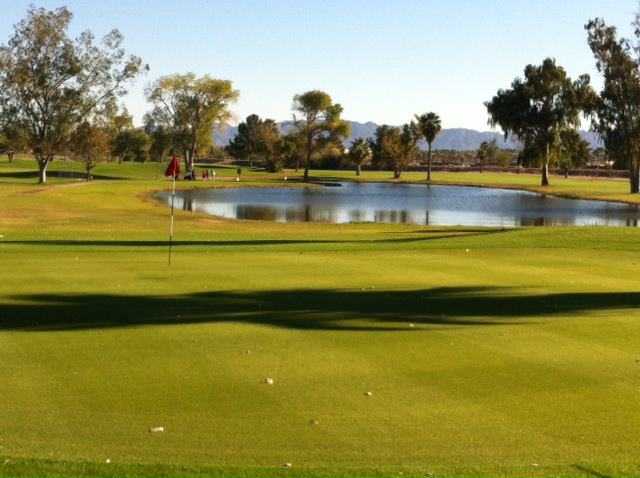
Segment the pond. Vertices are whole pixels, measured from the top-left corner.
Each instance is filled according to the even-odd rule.
[[[200,212],[225,218],[285,222],[293,221],[335,223],[375,222],[382,223],[404,223],[420,225],[481,226],[577,225],[622,226],[637,226],[640,218],[639,206],[610,202],[566,199],[524,191],[488,188],[382,183],[345,183],[322,184],[303,188],[222,188],[181,191],[176,193],[175,208]],[[169,206],[171,201],[171,194],[163,191],[156,196]]]

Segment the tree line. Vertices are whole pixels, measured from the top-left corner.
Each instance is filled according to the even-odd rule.
[[[545,59],[541,65],[528,65],[524,71],[524,76],[513,81],[510,88],[500,90],[486,105],[491,125],[500,127],[506,135],[514,134],[523,144],[523,154],[535,160],[541,167],[541,185],[549,185],[549,165],[563,156],[570,159],[583,157],[585,147],[577,132],[582,116],[590,119],[592,129],[602,136],[607,155],[620,168],[626,168],[629,172],[630,192],[635,194],[640,191],[640,52],[640,18],[637,14],[633,23],[635,41],[619,37],[616,27],[609,25],[601,18],[590,20],[585,26],[588,45],[595,58],[597,70],[605,77],[602,92],[596,93],[590,85],[589,75],[582,75],[575,80],[571,79],[563,68],[550,58]]]
[[[126,161],[145,161],[150,156],[159,161],[174,153],[184,157],[186,175],[193,178],[196,158],[212,154],[214,128],[227,122],[231,117],[230,108],[240,95],[230,81],[188,73],[163,76],[146,88],[145,95],[152,108],[144,117],[142,128],[136,128],[127,110],[119,106],[119,99],[126,94],[128,85],[148,69],[140,57],[125,54],[122,34],[114,29],[99,42],[89,30],[72,40],[67,32],[73,15],[66,7],[54,10],[31,7],[25,18],[16,25],[12,37],[0,49],[0,122],[3,142],[11,160],[15,150],[31,151],[37,161],[40,183],[46,182],[48,165],[57,157],[68,155],[84,163],[88,180],[95,165],[101,160]],[[294,129],[289,135],[281,135],[275,121],[251,115],[239,125],[238,133],[225,152],[237,158],[260,161],[273,171],[279,170],[286,161],[294,160],[296,168],[304,167],[304,181],[308,180],[311,164],[321,158],[348,156],[358,168],[370,160],[392,168],[396,177],[417,156],[417,141],[424,137],[430,146],[440,128],[438,116],[432,113],[420,117],[401,128],[385,127],[378,130],[375,141],[358,140],[347,151],[342,144],[350,134],[349,123],[342,118],[343,108],[324,91],[312,90],[293,97]]]
[[[348,161],[359,175],[363,166],[392,170],[395,179],[418,160],[426,160],[426,181],[431,181],[433,144],[443,125],[437,113],[419,114],[402,126],[381,125],[372,138],[358,138],[345,147],[344,142],[350,133],[349,123],[342,118],[343,109],[328,93],[314,89],[293,97],[293,128],[283,134],[275,121],[250,114],[239,126],[237,134],[223,152],[213,142],[213,130],[231,119],[230,108],[240,95],[230,81],[190,73],[161,76],[144,91],[151,108],[144,118],[142,127],[135,128],[131,116],[119,103],[131,82],[150,69],[138,56],[126,54],[121,33],[115,29],[99,40],[88,30],[71,39],[68,32],[72,14],[65,6],[54,10],[31,7],[6,44],[0,46],[0,147],[12,158],[16,150],[32,152],[39,169],[39,181],[45,183],[48,165],[58,156],[71,156],[83,162],[89,179],[96,163],[103,160],[126,161],[164,160],[173,153],[183,157],[187,174],[193,176],[196,159],[221,153],[277,171],[284,166],[303,168],[305,181],[313,164]],[[491,126],[501,128],[506,137],[513,135],[523,144],[518,161],[525,166],[539,165],[543,187],[549,184],[549,167],[553,164],[566,168],[584,161],[590,151],[578,132],[581,120],[589,118],[593,130],[601,134],[608,157],[629,171],[631,193],[639,193],[640,182],[640,19],[634,21],[636,43],[618,36],[616,28],[597,18],[586,23],[587,43],[605,80],[602,92],[595,93],[586,74],[573,80],[553,58],[525,67],[523,74],[485,103]],[[476,154],[481,165],[496,157],[496,143],[484,142]],[[426,143],[426,153],[419,147]]]
[[[353,165],[358,176],[363,165],[369,164],[375,169],[392,169],[395,178],[399,178],[402,172],[422,155],[417,143],[423,139],[428,145],[427,161],[429,165],[427,179],[431,181],[431,145],[442,128],[438,114],[428,113],[420,116],[400,127],[384,125],[377,128],[374,139],[356,138],[345,148],[344,141],[350,134],[349,124],[341,118],[342,106],[334,103],[329,94],[317,89],[294,97],[293,108],[295,112],[292,130],[282,135],[275,120],[261,118],[255,114],[247,117],[245,121],[239,124],[237,134],[225,149],[236,159],[248,161],[250,165],[260,160],[270,171],[277,171],[286,166],[297,169],[304,168],[303,180],[308,180],[310,165],[334,162],[333,167],[346,161]]]

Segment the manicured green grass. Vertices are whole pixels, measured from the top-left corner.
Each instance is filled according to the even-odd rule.
[[[456,184],[525,189],[550,194],[572,197],[640,203],[640,195],[629,195],[628,180],[595,178],[551,176],[551,186],[544,188],[540,186],[539,174],[487,173],[433,172],[433,180],[434,184]],[[123,164],[108,163],[98,165],[95,171],[97,178],[161,179],[165,166],[157,163],[137,164]],[[33,160],[23,156],[10,165],[0,158],[0,184],[4,181],[28,183],[34,183],[37,176]],[[318,179],[331,180],[394,181],[389,171],[364,171],[359,178],[351,171],[312,171],[312,176]],[[275,174],[270,174],[244,169],[242,176],[243,181],[257,180],[269,183],[281,183],[284,176],[294,179],[300,178],[301,173],[290,170]],[[73,162],[57,160],[50,167],[53,182],[70,181],[54,177],[58,171],[75,171],[78,175],[83,173],[81,165]],[[402,174],[401,181],[416,182],[425,182],[425,172],[406,172]],[[218,177],[233,179],[235,175],[235,167],[217,168]],[[210,185],[210,183],[201,183],[201,185]]]
[[[434,184],[450,184],[522,189],[573,198],[579,198],[617,201],[635,203],[640,202],[640,195],[630,195],[628,180],[622,179],[613,179],[578,177],[565,178],[561,176],[552,176],[550,187],[540,187],[540,176],[535,174],[496,173],[488,172],[434,172],[432,178]],[[366,171],[360,179],[370,181],[393,181],[391,173],[384,171]],[[321,177],[332,177],[336,179],[347,179],[354,180],[359,179],[350,171],[334,171],[330,173],[319,171],[313,173]],[[401,181],[416,182],[425,182],[425,174],[421,172],[402,173]]]
[[[381,472],[373,470],[342,470],[339,474],[328,469],[302,470],[283,467],[278,469],[271,468],[198,467],[155,465],[131,465],[77,462],[63,462],[47,460],[10,460],[4,467],[3,477],[8,476],[12,478],[67,478],[71,476],[75,478],[144,478],[153,477],[176,478],[289,478],[293,476],[303,478],[334,478],[338,476],[344,478],[422,478],[427,477],[450,478],[513,477],[513,473],[496,469],[489,474],[471,470],[461,470],[455,473],[430,471],[417,473],[410,471]],[[563,478],[616,476],[621,477],[632,477],[637,476],[632,469],[615,471],[602,467],[596,469],[581,465],[576,465],[573,470],[568,472],[560,467],[554,469],[547,467],[521,470],[518,476]]]
[[[585,228],[546,228],[510,230],[379,225],[284,224],[220,220],[179,211],[173,266],[167,266],[167,210],[148,199],[150,191],[166,188],[161,165],[103,165],[96,174],[127,179],[102,179],[89,184],[61,178],[42,188],[25,173],[34,165],[20,160],[12,166],[0,161],[0,377],[0,476],[231,476],[236,477],[415,476],[637,476],[640,472],[638,434],[640,423],[640,279],[640,231],[633,229]],[[569,188],[604,197],[623,193],[625,182],[573,180]],[[282,183],[281,176],[245,171],[241,185]],[[234,170],[220,170],[219,186],[233,186]],[[368,173],[366,179],[384,179],[384,173]],[[509,183],[504,176],[492,175],[490,181]],[[180,187],[203,187],[203,182]],[[158,425],[166,431],[150,433]]]

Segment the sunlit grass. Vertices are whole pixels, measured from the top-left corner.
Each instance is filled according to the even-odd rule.
[[[152,191],[169,187],[160,164],[102,164],[95,174],[117,178],[90,182],[55,178],[46,188],[34,184],[35,177],[15,174],[34,170],[32,160],[19,160],[11,166],[0,160],[0,377],[0,476],[305,476],[608,476],[638,475],[637,459],[640,283],[638,276],[640,231],[630,228],[545,228],[512,230],[369,224],[337,225],[223,220],[179,211],[172,267],[167,266],[167,209],[148,198]],[[554,180],[562,194],[624,195],[625,181]],[[434,175],[438,181],[499,183],[535,187],[536,176],[462,174]],[[284,184],[282,175],[243,171],[240,186]],[[236,186],[234,169],[220,169],[218,185]],[[315,177],[352,177],[350,172],[314,172]],[[52,166],[70,171],[78,165],[55,161]],[[387,180],[384,173],[366,173],[365,179]],[[180,187],[206,187],[212,183],[180,183]],[[402,178],[419,180],[422,174],[410,173]],[[161,425],[165,432],[148,432]]]

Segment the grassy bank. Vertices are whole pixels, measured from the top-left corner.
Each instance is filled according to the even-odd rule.
[[[541,187],[539,174],[494,173],[490,172],[433,172],[433,184],[448,184],[521,189],[572,198],[617,201],[631,203],[640,203],[640,195],[629,194],[628,180],[622,179],[552,176],[550,187]],[[124,164],[108,163],[98,165],[94,173],[98,179],[112,179],[116,178],[158,180],[162,178],[165,165],[157,163],[135,164]],[[0,160],[0,183],[5,182],[32,184],[37,180],[37,174],[34,161],[26,156],[22,156],[11,165],[4,158]],[[358,178],[353,171],[334,171],[318,170],[311,173],[316,180],[330,180],[393,181],[391,171],[364,171]],[[284,176],[294,181],[302,176],[300,172],[289,170],[274,174],[243,169],[242,179],[246,181],[259,181],[268,183],[282,184]],[[55,177],[61,172],[74,172],[78,175],[83,174],[82,165],[74,162],[57,160],[50,167],[52,183],[69,182],[69,178]],[[400,181],[425,183],[425,172],[404,172]],[[219,178],[231,180],[235,177],[235,167],[215,168]],[[200,183],[200,185],[212,185],[209,183]]]
[[[167,267],[167,210],[147,199],[150,191],[168,187],[159,165],[104,165],[95,173],[102,178],[89,185],[61,177],[44,187],[33,185],[32,164],[20,161],[11,166],[0,162],[0,265],[0,476],[401,476],[631,476],[639,474],[637,430],[640,426],[640,281],[638,277],[640,230],[588,228],[486,229],[375,225],[284,224],[222,220],[179,211],[173,267]],[[604,198],[624,194],[624,181],[554,180],[558,187]],[[282,176],[244,172],[242,184],[281,184]],[[487,180],[514,186],[511,175],[486,175]],[[222,185],[233,185],[234,170],[219,170]],[[453,174],[458,183],[480,176]],[[366,179],[385,179],[384,173],[367,173]],[[78,166],[61,162],[54,167],[69,170]],[[538,179],[518,176],[518,182]]]

